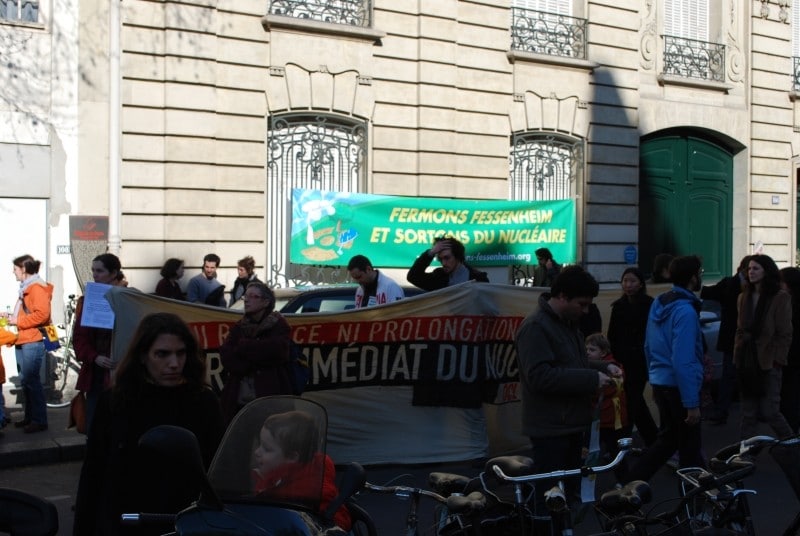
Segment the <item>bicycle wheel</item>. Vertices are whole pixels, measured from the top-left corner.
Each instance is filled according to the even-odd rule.
[[[63,346],[54,352],[48,353],[48,361],[49,375],[51,382],[46,390],[46,403],[49,408],[61,408],[69,406],[72,399],[77,392],[75,388],[79,368],[77,365],[72,348]]]

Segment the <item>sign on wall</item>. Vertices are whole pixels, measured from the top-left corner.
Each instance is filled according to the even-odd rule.
[[[466,246],[466,261],[475,266],[505,266],[513,264],[537,264],[534,251],[542,246],[548,248],[559,263],[574,263],[576,256],[576,209],[574,200],[530,201],[474,200],[389,196],[301,189],[293,189],[290,261],[296,264],[343,266],[356,254],[366,255],[376,267],[406,267],[439,236],[453,236]]]

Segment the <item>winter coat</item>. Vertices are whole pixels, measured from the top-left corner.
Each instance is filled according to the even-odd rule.
[[[95,360],[100,355],[111,357],[112,337],[113,331],[109,329],[91,327],[82,325],[82,316],[84,299],[82,295],[78,300],[76,307],[76,320],[73,336],[73,344],[76,358],[81,364],[76,385],[77,389],[84,392],[98,392],[110,387],[110,370],[96,365]]]
[[[265,475],[255,475],[255,491],[258,496],[284,501],[296,500],[302,504],[311,501],[319,501],[319,513],[324,513],[330,503],[339,493],[335,483],[335,467],[331,458],[323,453],[316,453],[308,463],[296,462],[290,462],[281,465]],[[334,514],[333,520],[336,525],[346,531],[350,531],[351,525],[350,513],[343,504]]]
[[[145,382],[132,403],[120,404],[114,389],[101,393],[87,441],[87,452],[81,472],[75,506],[74,531],[75,536],[125,534],[163,534],[162,527],[155,526],[146,532],[139,528],[124,529],[119,523],[120,513],[127,512],[175,513],[186,507],[200,495],[199,485],[176,460],[150,454],[138,448],[139,437],[155,426],[164,424],[182,427],[194,433],[198,440],[205,467],[209,466],[225,430],[218,398],[210,389],[187,383],[174,387],[166,387]]]
[[[792,320],[792,304],[791,295],[781,289],[772,298],[761,320],[761,329],[756,339],[756,348],[759,364],[762,370],[769,370],[776,364],[782,366],[787,364],[788,352],[792,342],[793,331]],[[748,321],[749,315],[747,310],[750,294],[742,293],[739,297],[737,330],[734,349],[734,362],[737,367],[741,367],[743,362],[745,342],[749,336],[749,330],[752,324]],[[763,295],[760,299],[764,299]]]
[[[53,292],[53,285],[43,280],[39,280],[27,286],[23,292],[22,300],[17,311],[17,324],[18,334],[16,344],[20,345],[43,340],[43,335],[39,328],[46,326],[51,323],[51,300]]]
[[[658,296],[651,307],[646,330],[645,352],[648,362],[650,383],[655,386],[677,387],[684,407],[688,409],[698,408],[700,404],[700,391],[703,382],[704,364],[703,339],[699,319],[700,301],[691,291],[675,285],[671,290]]]
[[[592,401],[598,390],[598,370],[606,372],[608,364],[598,361],[589,361],[586,355],[583,336],[576,325],[565,321],[553,311],[548,302],[551,294],[543,293],[539,298],[538,308],[524,320],[516,334],[517,357],[519,368],[522,408],[522,432],[529,437],[556,437],[585,431],[592,421]]]
[[[407,280],[412,284],[426,291],[432,291],[447,287],[449,284],[449,274],[441,267],[437,267],[431,272],[425,272],[435,258],[426,250],[415,261],[407,274]],[[469,280],[473,280],[481,282],[489,282],[487,274],[464,263],[464,265],[469,271]]]
[[[280,313],[274,311],[262,317],[254,318],[246,315],[234,325],[219,350],[223,367],[228,374],[221,395],[223,412],[228,423],[240,409],[239,398],[239,391],[242,379],[252,375],[256,397],[285,394],[289,395],[293,394],[293,385],[289,360],[290,352],[291,327]]]
[[[163,277],[157,284],[155,290],[155,294],[162,297],[184,301],[186,297],[177,281],[173,281]]]
[[[644,348],[648,315],[653,301],[652,297],[646,294],[637,294],[632,301],[624,295],[611,304],[611,312],[607,335],[614,358],[621,363],[625,370],[626,379],[633,384],[644,385],[648,380],[648,370],[647,363],[644,353]]]
[[[605,429],[618,430],[625,428],[628,424],[627,404],[624,385],[624,377],[614,378],[612,382],[602,389],[602,399],[600,403],[600,427]],[[616,365],[622,368],[620,363],[616,361],[612,354],[608,354],[602,358],[607,363]]]
[[[246,290],[247,285],[254,282],[261,282],[254,273],[244,278],[237,278],[234,282],[234,284],[230,294],[228,307],[232,307],[238,300],[242,298]]]
[[[16,334],[6,329],[0,329],[0,346],[9,346],[15,344],[17,338]],[[2,388],[2,384],[6,382],[6,374],[1,353],[0,354],[0,388]]]
[[[716,349],[729,354],[733,352],[738,318],[738,298],[741,292],[742,280],[738,273],[732,276],[724,278],[712,286],[704,286],[701,290],[700,295],[701,299],[717,300],[720,304],[720,323]]]

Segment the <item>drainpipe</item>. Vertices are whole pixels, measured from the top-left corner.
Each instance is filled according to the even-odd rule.
[[[119,201],[120,181],[120,139],[121,135],[120,126],[121,103],[120,82],[120,0],[110,0],[109,11],[109,46],[110,50],[109,75],[109,203],[108,211],[109,221],[108,251],[119,256],[121,248],[120,225],[120,205]]]

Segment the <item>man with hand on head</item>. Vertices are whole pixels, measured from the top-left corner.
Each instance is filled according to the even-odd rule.
[[[355,296],[355,308],[359,308],[387,303],[401,299],[405,297],[403,289],[393,280],[373,267],[370,260],[365,255],[356,255],[350,259],[347,267],[350,277],[359,284]]]
[[[468,281],[473,280],[481,282],[489,282],[487,274],[477,270],[465,263],[465,246],[454,237],[435,237],[433,246],[420,255],[409,270],[407,276],[407,280],[414,285],[426,291],[436,290]],[[426,272],[434,258],[438,259],[442,266],[435,269],[431,272]]]

